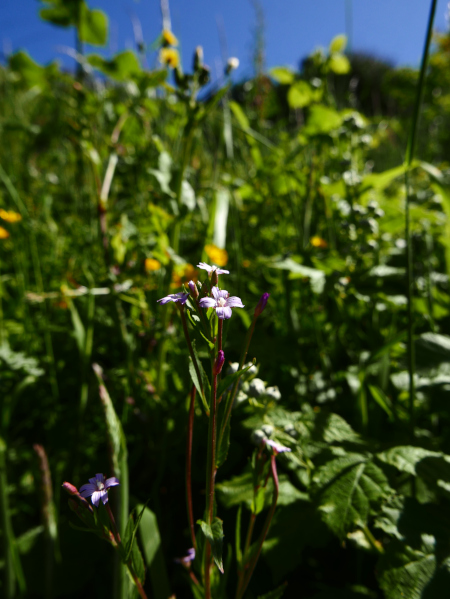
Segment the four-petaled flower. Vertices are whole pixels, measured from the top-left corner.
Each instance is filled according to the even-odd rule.
[[[213,265],[211,266],[203,262],[200,262],[197,266],[198,268],[206,270],[208,273],[208,275],[212,274],[215,270],[217,275],[224,274],[229,274],[229,270],[222,269],[217,266]]]
[[[180,292],[175,294],[170,294],[158,300],[157,301],[162,304],[165,304],[171,302],[179,303],[183,305],[186,301],[189,296],[189,294],[187,293]]]
[[[80,487],[80,495],[85,498],[91,497],[92,504],[98,507],[100,500],[105,504],[108,502],[108,489],[113,486],[120,485],[119,480],[115,477],[113,477],[106,479],[103,474],[96,474],[95,478],[90,478],[89,483]]]
[[[199,301],[199,305],[204,308],[215,308],[218,319],[227,319],[231,317],[232,313],[231,308],[244,308],[241,299],[235,296],[230,297],[228,291],[224,290],[220,290],[214,286],[211,290],[213,297],[207,297],[203,298]]]

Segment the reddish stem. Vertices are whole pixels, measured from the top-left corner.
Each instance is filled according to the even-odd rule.
[[[196,550],[196,539],[195,534],[193,510],[192,493],[191,474],[192,454],[193,432],[194,425],[195,403],[196,390],[195,385],[192,385],[190,403],[188,426],[186,458],[186,491],[188,515],[192,545]]]

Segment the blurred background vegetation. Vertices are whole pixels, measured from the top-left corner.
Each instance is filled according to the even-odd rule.
[[[247,595],[252,598],[288,583],[272,597],[339,598],[444,596],[449,583],[450,415],[450,289],[450,35],[435,35],[425,85],[416,156],[410,176],[413,191],[410,208],[413,253],[416,390],[411,418],[406,358],[407,318],[404,156],[412,118],[419,71],[395,67],[366,55],[345,53],[346,36],[336,36],[326,51],[316,51],[302,61],[298,71],[280,66],[265,73],[259,45],[255,46],[255,77],[235,84],[230,77],[232,63],[220,82],[211,87],[200,50],[188,75],[178,65],[177,40],[163,33],[157,44],[161,51],[161,67],[148,71],[138,52],[124,51],[110,60],[82,52],[84,42],[104,44],[108,19],[82,2],[56,2],[47,2],[41,17],[75,32],[79,63],[76,73],[36,64],[25,52],[14,53],[0,70],[0,373],[2,379],[0,437],[2,588],[5,597],[105,597],[118,592],[111,573],[113,558],[100,541],[70,527],[72,516],[59,492],[65,479],[79,486],[97,471],[111,476],[107,428],[92,363],[99,363],[127,440],[131,508],[147,501],[156,518],[153,550],[146,554],[148,591],[158,598],[189,595],[186,572],[173,559],[185,554],[190,541],[184,504],[184,453],[190,379],[181,328],[175,311],[155,302],[200,275],[195,265],[201,260],[228,268],[227,289],[242,298],[246,310],[236,310],[228,325],[226,359],[234,362],[261,293],[270,292],[269,306],[259,320],[249,355],[257,359],[258,377],[281,394],[245,389],[234,414],[229,458],[219,475],[219,504],[225,519],[225,545],[233,546],[236,506],[248,503],[251,485],[245,470],[252,450],[251,432],[265,424],[274,426],[281,441],[292,444],[292,455],[281,457],[284,485],[275,522]],[[205,424],[199,416],[195,431],[193,475],[196,517],[203,510]],[[231,596],[234,582],[231,574],[222,592]]]

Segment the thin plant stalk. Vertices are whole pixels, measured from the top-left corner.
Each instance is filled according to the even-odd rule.
[[[191,357],[200,386],[202,394],[204,395],[203,380],[201,375],[200,370],[193,348],[190,338],[186,320],[185,310],[183,305],[177,304],[179,308],[181,317],[183,330],[188,348],[190,356]]]
[[[263,529],[258,540],[257,550],[249,563],[246,569],[247,570],[238,583],[238,588],[236,594],[236,599],[242,599],[252,576],[255,567],[261,553],[262,547],[267,535],[276,509],[279,492],[279,484],[276,465],[276,455],[271,455],[271,472],[274,484],[274,488],[271,508],[266,518]]]
[[[192,458],[193,429],[194,427],[195,403],[196,390],[195,385],[192,385],[190,397],[190,403],[188,424],[188,428],[186,452],[186,491],[188,518],[192,545],[196,550],[196,542],[193,511],[192,492],[192,480],[191,476]]]
[[[415,423],[414,404],[415,389],[414,378],[415,368],[414,327],[412,303],[413,297],[413,256],[411,240],[410,223],[410,200],[411,196],[410,177],[410,173],[414,156],[418,126],[424,91],[426,71],[428,62],[429,51],[432,37],[433,25],[437,4],[437,0],[432,0],[431,3],[426,37],[422,57],[421,66],[415,100],[413,116],[405,157],[405,189],[406,193],[405,214],[405,238],[407,246],[407,308],[408,330],[408,361],[409,383],[409,412],[411,429],[413,432]]]

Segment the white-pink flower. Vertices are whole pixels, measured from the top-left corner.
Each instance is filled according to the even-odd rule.
[[[231,308],[244,308],[241,299],[235,296],[230,297],[228,291],[224,290],[220,290],[215,285],[211,290],[213,297],[207,297],[203,298],[199,301],[199,305],[204,308],[215,308],[218,319],[227,319],[231,317],[232,313]]]
[[[276,453],[277,454],[287,452],[291,452],[291,449],[285,446],[284,446],[274,440],[268,439],[265,441],[266,445],[270,446]]]
[[[224,274],[229,274],[229,271],[214,265],[211,266],[203,262],[200,262],[197,266],[198,268],[206,270],[208,273],[208,275],[211,275],[215,270],[217,274],[217,275]]]

